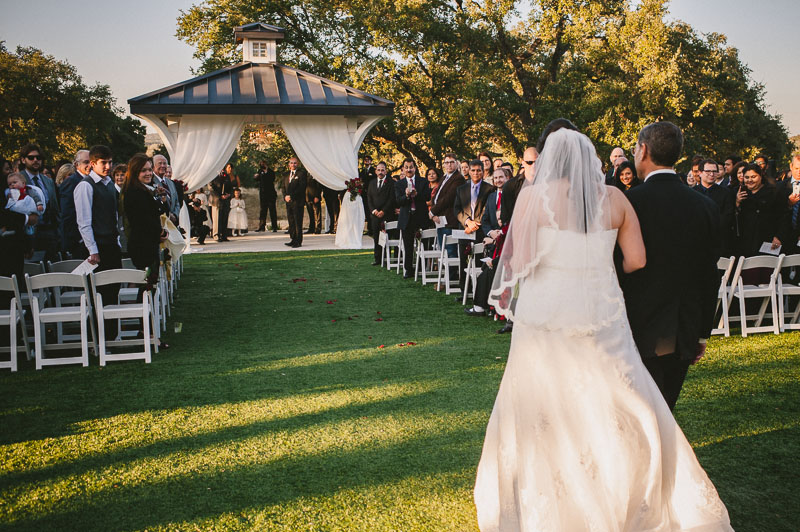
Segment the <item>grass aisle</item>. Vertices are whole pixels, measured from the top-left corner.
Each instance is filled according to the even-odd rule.
[[[498,324],[487,319],[467,318],[450,297],[370,266],[367,252],[189,255],[170,324],[182,322],[182,333],[166,335],[173,348],[154,357],[153,363],[112,363],[105,368],[59,367],[0,374],[0,530],[84,530],[467,531],[476,530],[472,489],[484,431],[506,360],[509,337],[493,334]],[[800,333],[712,340],[708,359],[691,371],[676,416],[730,511],[736,531],[796,531],[800,516],[797,503],[800,444]]]

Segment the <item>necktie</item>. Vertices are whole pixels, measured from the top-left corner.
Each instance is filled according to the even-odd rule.
[[[408,178],[409,185],[412,190],[416,189],[415,188],[414,179],[412,176],[412,178]],[[414,211],[416,210],[416,206],[415,199],[416,198],[412,197],[411,202],[411,210]]]
[[[39,175],[38,174],[34,176],[33,177],[33,181],[36,186],[41,190],[44,197],[43,200],[46,204],[47,202],[47,193],[44,187]]]
[[[295,172],[293,171],[291,171],[290,177],[290,181],[292,181],[295,177]]]
[[[383,186],[384,179],[382,177],[378,182],[378,189],[380,190]]]
[[[798,219],[800,211],[800,201],[793,206],[792,211],[792,227],[796,229],[798,224]]]
[[[473,184],[471,187],[471,209],[474,216],[474,212],[477,201],[478,192],[478,188]]]

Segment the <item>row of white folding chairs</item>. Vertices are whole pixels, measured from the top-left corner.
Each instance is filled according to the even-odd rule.
[[[19,286],[15,275],[11,278],[0,278],[0,290],[14,292],[9,311],[0,310],[0,325],[8,325],[11,329],[9,347],[1,350],[10,353],[9,360],[0,362],[0,368],[9,368],[16,372],[18,343],[15,330],[20,326],[27,359],[35,358],[36,370],[48,365],[75,364],[88,365],[88,354],[90,341],[102,367],[109,361],[143,359],[149,364],[151,357],[151,348],[158,353],[159,331],[152,297],[149,291],[144,291],[142,302],[136,302],[136,297],[111,305],[103,303],[98,287],[111,284],[146,285],[145,272],[133,269],[114,269],[90,274],[86,276],[70,273],[54,272],[25,277],[33,324],[34,349],[32,354],[25,324],[26,311],[22,308]],[[106,339],[104,325],[106,320],[117,320],[120,326],[124,320],[142,321],[142,339]],[[46,324],[54,324],[58,327],[67,323],[77,323],[81,333],[75,336],[60,334],[55,344],[46,342],[45,328]],[[54,358],[44,356],[47,351],[70,349],[80,349],[80,355]],[[126,353],[110,353],[109,348],[133,346],[143,345],[142,352]],[[52,293],[52,297],[40,299],[38,293]],[[138,288],[127,287],[121,290],[135,290],[138,294]]]
[[[775,334],[789,330],[800,329],[800,303],[795,302],[795,307],[787,321],[787,307],[791,296],[800,296],[800,255],[782,255],[776,256],[763,255],[751,257],[729,258],[720,258],[717,265],[722,274],[718,294],[717,310],[721,310],[721,317],[717,327],[711,333],[729,336],[731,322],[738,321],[741,328],[741,335],[745,338],[748,334],[762,332],[771,332]],[[768,282],[757,284],[745,284],[743,273],[755,270],[770,270]],[[762,302],[756,314],[747,314],[747,300],[756,300]],[[735,298],[739,301],[739,316],[730,316],[730,308]],[[794,270],[796,277],[789,282],[785,281],[781,271],[786,271],[788,279]],[[771,324],[763,325],[766,318],[771,320]]]

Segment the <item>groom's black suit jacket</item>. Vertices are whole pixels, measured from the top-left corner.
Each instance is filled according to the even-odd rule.
[[[716,264],[719,258],[720,228],[720,216],[718,207],[712,200],[684,185],[675,174],[660,173],[651,175],[641,186],[630,189],[626,194],[638,215],[646,251],[646,267],[624,276],[620,267],[620,284],[624,293],[628,317],[637,347],[643,359],[676,352],[684,360],[695,359],[697,352],[698,338],[709,338],[713,324],[720,278]]]

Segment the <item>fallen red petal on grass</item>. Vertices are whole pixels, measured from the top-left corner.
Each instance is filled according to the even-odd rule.
[[[352,321],[354,319],[351,317],[349,315],[347,319]]]
[[[336,322],[336,320],[334,319],[330,320],[333,322]]]
[[[313,303],[313,300],[307,300],[308,303]]]
[[[400,347],[402,347],[406,345],[405,343],[401,343],[397,345]]]
[[[329,304],[333,304],[334,301],[332,300],[327,300],[326,303]]]
[[[385,345],[384,344],[380,344],[382,345],[378,346],[378,348],[385,348]]]
[[[376,318],[374,321],[382,322],[384,320],[381,318]]]
[[[368,339],[372,339],[372,336],[368,336]]]
[[[414,342],[407,342],[407,345],[412,346],[417,344]]]
[[[376,311],[378,312],[376,313],[380,315],[382,313],[380,311]]]

